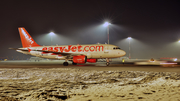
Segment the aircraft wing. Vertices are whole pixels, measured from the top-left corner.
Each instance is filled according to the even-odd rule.
[[[77,55],[83,55],[78,53],[73,53],[61,52],[50,51],[44,50],[34,50],[35,51],[43,52],[48,53],[53,53],[59,55],[67,56],[68,55],[76,56]],[[33,50],[32,50],[32,51],[33,51]]]
[[[35,51],[47,53],[52,53],[58,55],[66,56],[69,55],[74,56],[78,55],[82,55],[83,54],[75,53],[71,53],[63,52],[59,52],[51,51],[43,50],[29,49],[24,49],[14,48],[10,48],[8,49],[18,50],[31,52],[29,51]]]

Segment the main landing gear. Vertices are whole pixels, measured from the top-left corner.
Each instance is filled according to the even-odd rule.
[[[64,62],[63,64],[64,66],[68,66],[68,62]]]
[[[106,64],[108,67],[110,63],[109,62],[109,58],[106,58]]]
[[[67,58],[63,64],[64,66],[68,66],[68,65]]]
[[[64,66],[68,66],[68,64],[67,59],[63,64]],[[77,65],[77,63],[72,62],[72,65]]]

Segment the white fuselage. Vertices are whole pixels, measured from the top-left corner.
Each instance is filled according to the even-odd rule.
[[[67,59],[67,56],[69,55],[64,55],[52,53],[49,53],[37,51],[34,50],[39,50],[50,51],[57,52],[68,53],[72,53],[71,57],[74,54],[86,55],[90,60],[90,58],[94,59],[105,58],[115,58],[124,56],[126,53],[125,51],[121,50],[118,46],[107,44],[91,44],[89,45],[67,45],[51,46],[43,46],[35,47],[19,48],[22,49],[29,49],[33,51],[26,52],[28,51],[17,50],[17,51],[22,53],[39,57],[53,59],[58,59],[62,60]]]

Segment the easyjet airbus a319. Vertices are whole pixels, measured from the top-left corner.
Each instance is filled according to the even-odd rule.
[[[64,60],[66,61],[63,64],[64,66],[68,66],[68,62],[67,61],[72,61],[72,63],[73,65],[86,63],[87,62],[93,63],[97,62],[97,59],[101,59],[105,58],[106,60],[106,64],[108,67],[109,63],[109,59],[112,58],[116,58],[124,56],[126,53],[125,51],[121,50],[118,46],[107,44],[97,44],[79,45],[68,45],[50,46],[41,46],[36,43],[26,30],[25,28],[22,27],[18,28],[21,39],[22,44],[23,48],[11,48],[9,49],[14,49],[18,52],[25,54],[43,58],[53,59]]]

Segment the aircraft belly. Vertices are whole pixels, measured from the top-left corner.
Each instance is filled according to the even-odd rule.
[[[59,59],[58,55],[52,55],[48,53],[49,54],[41,54],[40,58],[41,57],[43,58],[54,59]]]
[[[95,52],[91,54],[91,58],[102,58],[103,57],[103,53],[101,52]]]

